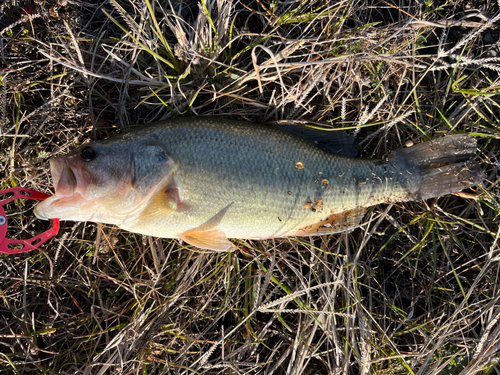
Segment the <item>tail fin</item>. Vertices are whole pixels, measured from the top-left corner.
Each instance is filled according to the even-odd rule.
[[[418,144],[408,148],[402,149],[397,151],[395,156],[420,169],[421,179],[421,184],[417,196],[421,199],[426,199],[441,196],[462,190],[481,183],[485,179],[485,175],[478,163],[472,159],[476,152],[477,148],[475,136],[467,135],[453,135],[436,139],[431,141]]]

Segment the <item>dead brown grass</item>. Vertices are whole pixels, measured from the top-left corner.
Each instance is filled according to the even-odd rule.
[[[474,133],[479,139],[478,158],[488,176],[483,187],[466,192],[471,196],[448,196],[433,200],[375,207],[366,214],[363,226],[353,232],[320,238],[238,243],[239,251],[226,254],[199,253],[172,240],[151,239],[91,223],[64,223],[59,236],[38,252],[0,257],[0,373],[168,374],[217,373],[314,374],[455,374],[496,373],[500,339],[498,188],[499,79],[498,4],[490,1],[471,2],[317,1],[192,1],[174,2],[137,0],[109,1],[39,1],[0,5],[1,153],[2,187],[23,186],[49,192],[51,188],[47,159],[87,141],[105,138],[124,126],[149,122],[173,116],[224,115],[252,121],[330,124],[356,134],[362,157],[381,157],[405,144],[443,133]],[[18,205],[9,208],[20,213],[16,227],[31,233],[41,229],[30,217],[29,206]]]

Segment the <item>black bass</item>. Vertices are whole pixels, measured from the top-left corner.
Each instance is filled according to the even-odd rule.
[[[458,191],[481,183],[485,178],[478,163],[472,159],[476,151],[476,139],[468,135],[452,135],[398,150],[386,160],[358,159],[327,151],[322,146],[294,133],[276,127],[248,123],[213,117],[197,117],[176,119],[150,124],[103,141],[87,144],[64,156],[50,159],[50,166],[56,194],[37,205],[35,215],[43,219],[55,218],[77,221],[91,221],[112,224],[129,231],[157,237],[181,239],[197,247],[217,251],[226,251],[233,247],[227,238],[250,239],[265,239],[292,236],[324,235],[344,231],[358,226],[367,207],[381,203],[408,201],[436,197]]]

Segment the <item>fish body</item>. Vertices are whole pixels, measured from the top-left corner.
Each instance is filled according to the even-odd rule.
[[[475,138],[465,135],[450,136],[397,151],[386,160],[357,159],[326,151],[315,143],[277,127],[249,123],[214,117],[177,119],[151,124],[106,140],[85,145],[65,156],[50,160],[55,189],[55,195],[40,203],[34,211],[39,218],[111,223],[128,231],[165,238],[180,238],[198,247],[222,251],[232,248],[227,238],[257,239],[326,234],[340,232],[358,225],[366,208],[376,204],[430,198],[454,192],[480,183],[484,178],[478,164],[471,159],[476,150]]]

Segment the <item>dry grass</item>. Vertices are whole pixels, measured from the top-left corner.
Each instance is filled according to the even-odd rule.
[[[11,3],[0,6],[0,80],[1,121],[0,154],[2,187],[23,186],[49,192],[51,188],[47,159],[87,141],[107,137],[119,128],[174,116],[223,115],[254,121],[329,124],[357,134],[361,157],[381,157],[411,141],[415,142],[443,133],[473,133],[480,139],[477,157],[489,177],[483,185],[465,195],[370,208],[362,227],[350,233],[304,240],[238,242],[239,251],[226,254],[199,253],[172,240],[154,239],[88,223],[64,223],[59,236],[39,252],[0,257],[0,373],[92,374],[254,374],[452,374],[499,373],[495,366],[500,354],[499,228],[498,143],[500,116],[498,95],[500,85],[499,4],[491,1],[464,2],[355,0],[350,2],[241,0],[172,1],[134,0],[109,1],[37,0],[20,8]],[[24,213],[15,229],[38,230],[27,207],[19,204],[9,208]]]

